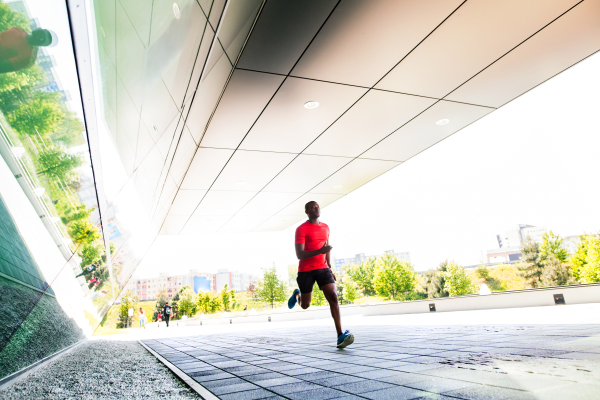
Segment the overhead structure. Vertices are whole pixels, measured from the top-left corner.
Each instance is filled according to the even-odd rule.
[[[304,218],[303,203],[314,199],[324,207],[402,163],[589,56],[600,50],[600,0],[465,0],[341,0],[262,1],[256,0],[185,1],[177,2],[96,2],[95,7],[106,122],[128,173],[140,193],[147,213],[162,222],[161,235],[282,230]]]

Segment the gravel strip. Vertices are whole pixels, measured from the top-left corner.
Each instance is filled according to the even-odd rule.
[[[198,395],[180,380],[167,368],[137,342],[95,340],[84,343],[52,363],[30,375],[25,379],[4,392],[0,392],[0,399],[81,399],[85,400],[114,399],[201,399]]]

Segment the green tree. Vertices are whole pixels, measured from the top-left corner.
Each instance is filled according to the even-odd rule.
[[[60,142],[69,147],[83,144],[85,141],[82,132],[84,132],[84,126],[80,119],[78,118],[76,113],[63,108],[64,117],[58,128],[52,133],[51,137],[54,142]]]
[[[103,243],[101,241],[97,241],[92,243],[83,243],[80,247],[78,253],[82,260],[81,265],[82,267],[91,264],[100,262],[104,256],[105,250]]]
[[[287,298],[287,288],[285,282],[278,279],[275,266],[274,264],[272,267],[265,269],[262,279],[259,279],[256,290],[258,298],[267,303],[273,308],[275,303],[284,302]]]
[[[183,286],[179,291],[179,310],[182,315],[186,315],[190,317],[195,314],[197,308],[196,295],[192,289],[188,286]]]
[[[389,297],[390,299],[397,300],[401,299],[415,288],[417,282],[415,273],[412,266],[408,263],[397,259],[395,255],[390,254],[386,254],[378,260],[374,275],[373,285],[378,295]]]
[[[448,292],[450,296],[458,296],[476,293],[477,289],[473,284],[462,266],[455,263],[455,262],[448,263],[447,269],[444,273],[445,282],[444,289]]]
[[[424,288],[428,298],[433,298],[448,297],[449,293],[444,289],[445,283],[444,273],[446,272],[448,264],[448,260],[442,262],[437,269],[431,269],[427,271],[424,275],[425,279]]]
[[[488,286],[491,291],[501,291],[505,289],[500,281],[492,277],[489,270],[486,266],[481,265],[476,269],[475,273],[479,278],[484,280],[486,285]]]
[[[88,220],[78,220],[72,222],[69,226],[69,234],[75,243],[92,244],[101,240],[102,240],[102,236],[98,230],[95,225]]]
[[[128,315],[129,309],[133,309],[134,313],[136,312],[138,304],[138,296],[133,296],[130,290],[127,290],[123,296],[121,296],[121,302],[119,308],[119,313],[118,318],[120,322],[117,324],[117,328],[124,328],[128,327],[127,320],[128,322]],[[133,320],[133,317],[130,319]]]
[[[350,275],[352,279],[357,285],[360,290],[362,290],[363,294],[368,296],[372,296],[376,294],[376,291],[374,285],[374,277],[375,271],[377,264],[377,260],[374,256],[364,262],[357,265],[353,265],[347,270]]]
[[[600,282],[600,235],[593,235],[587,234],[581,236],[575,254],[571,257],[570,261],[574,276],[582,283]]]
[[[223,307],[220,296],[215,293],[211,292],[205,292],[199,291],[197,298],[197,303],[198,309],[200,309],[203,313],[207,314],[211,314],[216,312],[222,309]]]
[[[559,259],[555,254],[550,254],[545,261],[545,266],[540,279],[541,286],[545,287],[554,286],[560,286],[575,283],[570,270],[567,264]]]
[[[61,219],[65,225],[73,221],[80,220],[89,220],[90,217],[95,208],[88,208],[83,204],[81,204],[74,206],[65,201],[62,201],[57,204],[57,208],[62,216]]]
[[[235,307],[235,290],[231,289],[231,290],[228,289],[228,285],[226,284],[220,293],[221,301],[224,311],[229,311]]]
[[[353,280],[351,276],[344,270],[341,275],[341,284],[344,301],[345,300],[349,302],[353,302],[360,297],[360,293],[357,284]]]
[[[535,288],[539,286],[541,276],[543,271],[544,265],[543,259],[540,253],[540,245],[534,241],[529,235],[523,242],[521,246],[521,251],[522,255],[521,264],[518,268],[521,275],[531,287]]]
[[[13,27],[18,27],[26,31],[30,32],[29,26],[30,22],[28,17],[25,14],[14,11],[11,7],[4,3],[0,3],[0,32],[7,30]]]
[[[563,263],[567,262],[568,255],[568,251],[562,247],[563,240],[560,236],[555,234],[551,231],[545,232],[542,236],[542,242],[539,249],[542,260],[546,260],[548,258],[552,255],[556,257],[559,262]]]
[[[63,147],[54,146],[41,152],[38,158],[38,162],[40,167],[38,174],[44,174],[51,177],[65,181],[71,179],[75,169],[82,165],[83,163],[81,156],[67,153]]]
[[[1,74],[0,81],[0,108],[4,113],[8,115],[18,109],[22,104],[30,101],[35,95],[37,89],[47,83],[47,78],[44,71],[38,65],[34,65],[28,68],[14,72],[5,74]]]
[[[34,135],[38,133],[43,136],[53,132],[58,128],[64,117],[64,113],[61,109],[59,101],[60,94],[53,92],[36,92],[33,99],[29,102],[23,103],[11,114],[8,117],[10,125],[21,134]]]
[[[288,280],[289,278],[288,284],[290,287],[294,287],[297,285],[297,281],[296,281],[298,273],[298,266],[296,265],[288,265]]]
[[[311,304],[318,306],[326,305],[326,299],[323,293],[319,288],[317,283],[315,282],[313,286],[311,301]]]

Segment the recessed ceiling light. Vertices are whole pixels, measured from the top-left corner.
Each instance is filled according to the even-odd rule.
[[[181,13],[178,5],[176,4],[178,3],[173,3],[173,12],[176,19],[179,19],[181,17]]]
[[[438,125],[444,125],[450,122],[450,120],[448,119],[442,119],[438,121],[435,123]]]
[[[313,101],[309,101],[304,104],[304,107],[308,109],[314,109],[318,107],[319,106],[319,102]]]
[[[338,185],[333,187],[335,188],[333,189],[339,189],[343,187],[342,185]]]

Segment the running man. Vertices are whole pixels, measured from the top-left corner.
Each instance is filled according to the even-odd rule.
[[[320,213],[320,208],[317,202],[311,201],[305,205],[305,212],[309,219],[297,228],[295,235],[295,248],[299,263],[297,281],[299,288],[295,290],[288,302],[288,306],[291,310],[298,302],[302,309],[306,309],[311,305],[312,292],[315,281],[329,303],[338,336],[337,343],[337,348],[343,348],[353,343],[355,337],[348,330],[342,331],[340,312],[335,282],[336,278],[331,269],[330,254],[332,247],[329,243],[329,227],[324,223],[319,221]]]

